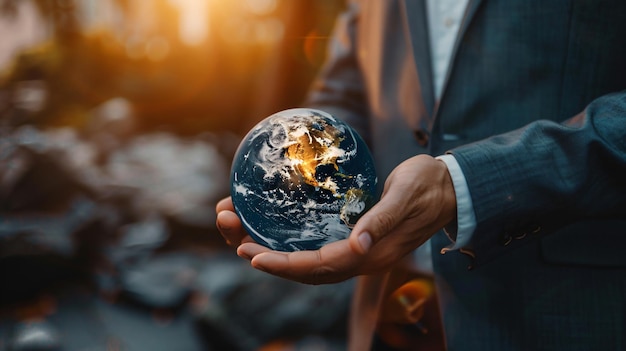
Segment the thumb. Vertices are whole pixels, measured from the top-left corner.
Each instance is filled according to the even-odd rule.
[[[362,254],[366,254],[371,248],[374,245],[382,239],[400,223],[403,216],[402,206],[399,201],[392,200],[389,196],[383,196],[380,201],[361,217],[355,225],[350,235],[349,240],[350,245],[353,251]]]

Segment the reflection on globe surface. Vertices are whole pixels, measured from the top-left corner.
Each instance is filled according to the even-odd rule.
[[[323,111],[300,108],[279,112],[258,123],[242,141],[234,157],[231,175],[231,193],[235,210],[248,233],[259,243],[275,250],[286,251],[310,250],[317,249],[330,242],[346,238],[357,219],[374,204],[377,179],[371,155],[362,138],[348,125]]]

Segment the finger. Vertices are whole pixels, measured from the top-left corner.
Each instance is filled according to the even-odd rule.
[[[341,240],[326,245],[318,250],[310,250],[294,252],[285,252],[271,251],[261,252],[253,256],[251,262],[253,267],[271,274],[292,280],[308,284],[322,284],[339,282],[360,274],[359,267],[361,257],[353,252],[347,240]]]
[[[234,212],[234,206],[232,200],[233,199],[229,196],[219,201],[216,205],[216,212],[218,213],[225,210]]]
[[[217,214],[216,224],[219,231],[224,238],[228,245],[235,246],[239,246],[247,235],[246,231],[244,230],[238,217],[233,211],[223,210]]]
[[[252,241],[253,242],[249,242],[243,243],[237,248],[237,255],[243,258],[250,260],[257,255],[261,253],[270,251],[272,250],[264,246],[258,244]]]

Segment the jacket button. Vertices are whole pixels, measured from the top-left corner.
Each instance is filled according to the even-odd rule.
[[[419,129],[414,131],[414,137],[418,144],[424,147],[428,145],[429,140],[429,136],[427,132],[421,129]]]

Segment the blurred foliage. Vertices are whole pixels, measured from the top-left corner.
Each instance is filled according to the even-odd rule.
[[[21,53],[0,78],[0,91],[6,91],[10,101],[21,81],[43,81],[47,94],[44,107],[35,113],[15,113],[10,106],[0,106],[0,119],[10,119],[12,124],[32,124],[46,126],[73,126],[81,129],[88,123],[90,111],[99,104],[116,97],[126,98],[134,106],[140,130],[165,129],[182,134],[196,134],[203,131],[232,131],[241,135],[259,120],[276,111],[298,105],[302,99],[310,82],[323,60],[329,33],[334,23],[334,18],[343,6],[343,1],[329,0],[310,2],[303,0],[278,2],[279,6],[271,15],[280,19],[285,25],[284,38],[278,43],[233,42],[223,35],[214,35],[200,46],[189,46],[181,42],[176,31],[180,19],[175,8],[167,1],[153,1],[163,21],[158,32],[134,42],[116,32],[114,27],[85,30],[79,26],[75,0],[36,0],[36,4],[43,18],[52,28],[51,38],[48,42]],[[215,17],[211,23],[213,33],[223,32],[228,25],[251,22],[250,15],[233,12],[241,17],[239,22],[232,22],[232,16]],[[154,55],[131,55],[132,45],[148,48],[161,48],[162,54],[155,59]],[[3,13],[10,13],[19,0],[4,0],[0,8]],[[124,13],[129,11],[129,0],[115,0]]]
[[[124,46],[108,32],[101,31],[87,34],[79,33],[70,45],[62,45],[57,41],[51,41],[23,53],[19,56],[4,83],[9,88],[17,82],[28,80],[44,80],[47,92],[46,107],[26,122],[47,125],[67,125],[81,127],[87,122],[87,115],[94,106],[114,97],[123,97],[129,99],[139,110],[139,114],[148,114],[156,118],[161,114],[170,115],[176,113],[177,108],[184,109],[188,99],[203,85],[207,86],[207,78],[198,73],[204,62],[190,48],[178,47],[163,61],[155,62],[145,57],[134,59],[128,57]],[[178,64],[182,60],[186,64]]]

